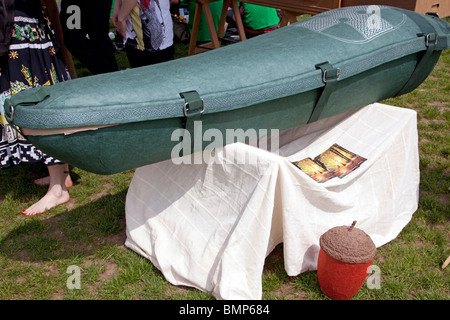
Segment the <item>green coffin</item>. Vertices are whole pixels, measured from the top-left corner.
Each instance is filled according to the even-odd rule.
[[[432,14],[428,16],[401,9],[382,6],[359,6],[332,10],[255,38],[208,52],[155,65],[71,80],[48,87],[34,88],[15,95],[5,105],[7,119],[22,130],[27,139],[44,152],[71,165],[99,174],[112,174],[174,157],[174,151],[180,149],[182,139],[191,146],[175,154],[180,155],[232,142],[227,139],[206,137],[207,130],[212,129],[226,136],[227,130],[241,130],[251,133],[270,132],[274,129],[281,130],[308,123],[411,91],[421,84],[433,69],[443,49],[447,49],[450,42],[450,25]]]

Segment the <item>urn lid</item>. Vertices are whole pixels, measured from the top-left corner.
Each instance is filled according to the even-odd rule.
[[[342,262],[355,264],[358,263],[366,263],[373,260],[377,251],[375,245],[369,235],[360,229],[354,227],[356,222],[355,220],[351,226],[339,226],[330,229],[320,237],[320,246],[323,251],[333,258]]]

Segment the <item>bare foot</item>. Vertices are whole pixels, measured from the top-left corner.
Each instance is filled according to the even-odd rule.
[[[45,186],[50,184],[50,177],[48,176],[34,180],[33,181],[34,184],[42,186]],[[67,174],[67,176],[65,180],[65,186],[68,188],[72,186],[73,184],[70,174]]]
[[[22,211],[23,214],[30,216],[42,213],[52,208],[64,203],[68,202],[70,198],[69,193],[64,187],[64,191],[60,185],[53,185],[48,191],[46,195],[37,202],[25,210]]]

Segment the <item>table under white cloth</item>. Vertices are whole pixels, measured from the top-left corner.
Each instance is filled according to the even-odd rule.
[[[242,143],[237,143],[207,151],[215,160],[210,164],[175,164],[169,160],[136,169],[126,197],[126,246],[151,261],[171,284],[189,286],[211,293],[216,299],[262,299],[262,275],[265,259],[277,244],[283,243],[285,270],[290,277],[306,271],[316,270],[319,247],[319,237],[330,228],[358,221],[356,226],[366,232],[378,247],[394,239],[410,220],[417,208],[420,173],[419,167],[417,123],[416,111],[376,103],[353,111],[281,132],[279,136],[279,151],[271,152]],[[309,157],[313,158],[335,143],[367,159],[358,169],[341,179],[337,177],[319,184],[291,163]],[[244,155],[251,156],[252,161],[236,161]]]

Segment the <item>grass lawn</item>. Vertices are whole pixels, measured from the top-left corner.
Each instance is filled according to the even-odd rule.
[[[194,289],[174,286],[167,282],[159,271],[147,260],[124,247],[125,235],[125,199],[128,187],[133,175],[133,170],[109,176],[96,175],[76,168],[71,169],[75,185],[70,188],[71,200],[66,204],[34,217],[26,217],[20,211],[40,199],[46,193],[46,188],[34,185],[31,180],[47,175],[45,167],[39,165],[24,165],[0,171],[0,300],[46,300],[161,299],[172,300],[181,299],[204,300],[214,299],[211,295]],[[449,242],[450,196],[450,50],[446,50],[441,57],[434,71],[420,87],[407,95],[383,101],[383,103],[417,110],[418,120],[421,178],[419,207],[412,219],[396,239],[378,249],[374,262],[381,270],[381,289],[370,289],[364,285],[353,300],[450,300],[450,266],[441,271],[441,265],[450,254]],[[316,272],[309,272],[293,277],[288,276],[284,270],[282,244],[267,257],[262,279],[263,287],[263,299],[276,299],[327,300],[318,285]],[[72,266],[81,274],[81,288],[68,288],[76,282],[70,282],[73,271]],[[177,57],[186,55],[188,45],[177,45]],[[126,67],[127,63],[125,54],[118,54],[119,65]],[[78,76],[85,76],[89,73],[77,63]]]

